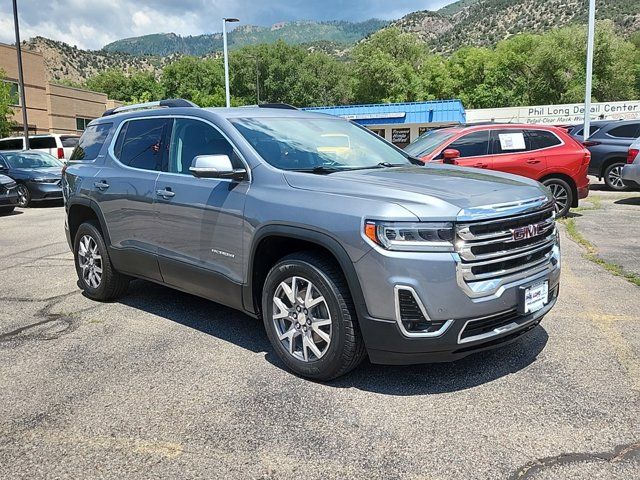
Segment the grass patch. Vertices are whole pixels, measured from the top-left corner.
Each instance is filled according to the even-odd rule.
[[[640,288],[640,276],[630,272],[627,272],[620,266],[611,262],[606,261],[598,256],[596,247],[579,232],[574,219],[570,218],[571,219],[563,219],[562,223],[564,223],[568,234],[571,239],[580,245],[585,249],[584,257],[588,260],[600,266],[612,274],[623,278]]]
[[[602,208],[602,196],[594,195],[589,197],[588,201],[593,205],[591,206],[581,206],[571,209],[571,212],[578,212],[585,211],[598,210]]]

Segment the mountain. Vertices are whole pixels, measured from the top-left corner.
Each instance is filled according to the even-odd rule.
[[[293,22],[283,22],[267,27],[246,25],[240,26],[229,32],[228,39],[230,48],[235,48],[250,44],[271,43],[281,39],[288,43],[297,44],[323,42],[346,45],[353,44],[387,25],[386,21],[373,19],[357,23],[342,21],[320,22],[301,21]],[[189,55],[202,56],[222,50],[222,34],[218,33],[184,37],[173,33],[162,33],[130,38],[116,41],[104,46],[102,51],[126,53],[133,55],[147,55],[164,56],[177,53]]]
[[[52,40],[42,37],[35,37],[22,42],[23,48],[43,54],[45,66],[49,79],[55,81],[61,81],[72,84],[78,84],[99,72],[111,68],[115,68],[127,71],[136,70],[158,71],[165,65],[171,61],[173,57],[150,57],[134,56],[118,52],[90,51],[80,49],[62,42]]]
[[[481,46],[488,46],[512,35],[523,32],[538,33],[573,23],[587,23],[587,0],[461,0],[441,9],[437,13],[451,22],[451,27],[429,41],[434,51],[449,53],[462,46],[470,45]],[[640,0],[598,0],[597,5],[597,20],[611,19],[621,32],[629,34],[640,29]],[[416,12],[428,16],[430,12]]]

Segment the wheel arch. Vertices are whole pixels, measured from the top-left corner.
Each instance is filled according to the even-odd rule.
[[[325,233],[308,228],[284,225],[268,225],[258,230],[254,236],[249,256],[247,281],[243,289],[243,302],[245,310],[260,316],[262,288],[268,272],[277,261],[290,253],[306,250],[314,250],[326,253],[331,256],[345,276],[359,319],[367,315],[363,292],[353,262],[344,248],[337,240]]]
[[[575,180],[570,176],[563,173],[556,172],[552,173],[548,173],[538,181],[542,183],[548,180],[556,178],[564,181],[568,184],[572,191],[572,203],[571,207],[574,208],[578,207],[579,203],[577,187]]]
[[[615,154],[606,158],[602,163],[600,168],[599,177],[600,179],[604,177],[606,169],[611,165],[615,163],[619,163],[626,164],[626,157],[619,156],[619,154]]]
[[[103,235],[105,242],[109,247],[110,243],[109,238],[104,218],[98,206],[93,202],[89,200],[84,201],[80,200],[71,200],[67,206],[67,222],[71,243],[73,244],[79,226],[85,221],[92,220],[96,221],[98,227]]]

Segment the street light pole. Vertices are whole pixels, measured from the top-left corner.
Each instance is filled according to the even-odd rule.
[[[18,69],[18,78],[20,94],[20,99],[22,108],[24,139],[24,146],[27,151],[30,147],[29,140],[27,110],[25,92],[23,73],[23,68],[21,50],[21,44],[19,30],[19,25],[17,4],[17,0],[13,0],[13,8],[15,32],[16,46]]]
[[[227,109],[231,106],[230,97],[229,74],[228,53],[227,33],[226,28],[227,23],[239,22],[239,19],[235,18],[223,18],[223,51],[224,59],[225,81],[226,105]]]
[[[589,0],[589,19],[588,28],[587,49],[586,72],[586,89],[585,94],[584,117],[583,140],[584,141],[588,140],[590,133],[590,114],[591,104],[592,82],[594,46],[595,26],[595,19],[596,7],[595,0]]]

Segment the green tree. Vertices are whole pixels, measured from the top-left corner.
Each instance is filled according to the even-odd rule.
[[[224,70],[222,59],[202,59],[189,56],[184,56],[164,68],[160,81],[162,94],[166,98],[182,98],[190,100],[203,107],[220,106],[225,105],[224,78]]]
[[[0,81],[0,137],[5,137],[11,134],[15,127],[15,123],[11,119],[13,112],[12,106],[16,101],[12,98],[10,86],[7,82]],[[5,73],[0,68],[0,79],[5,77]]]

